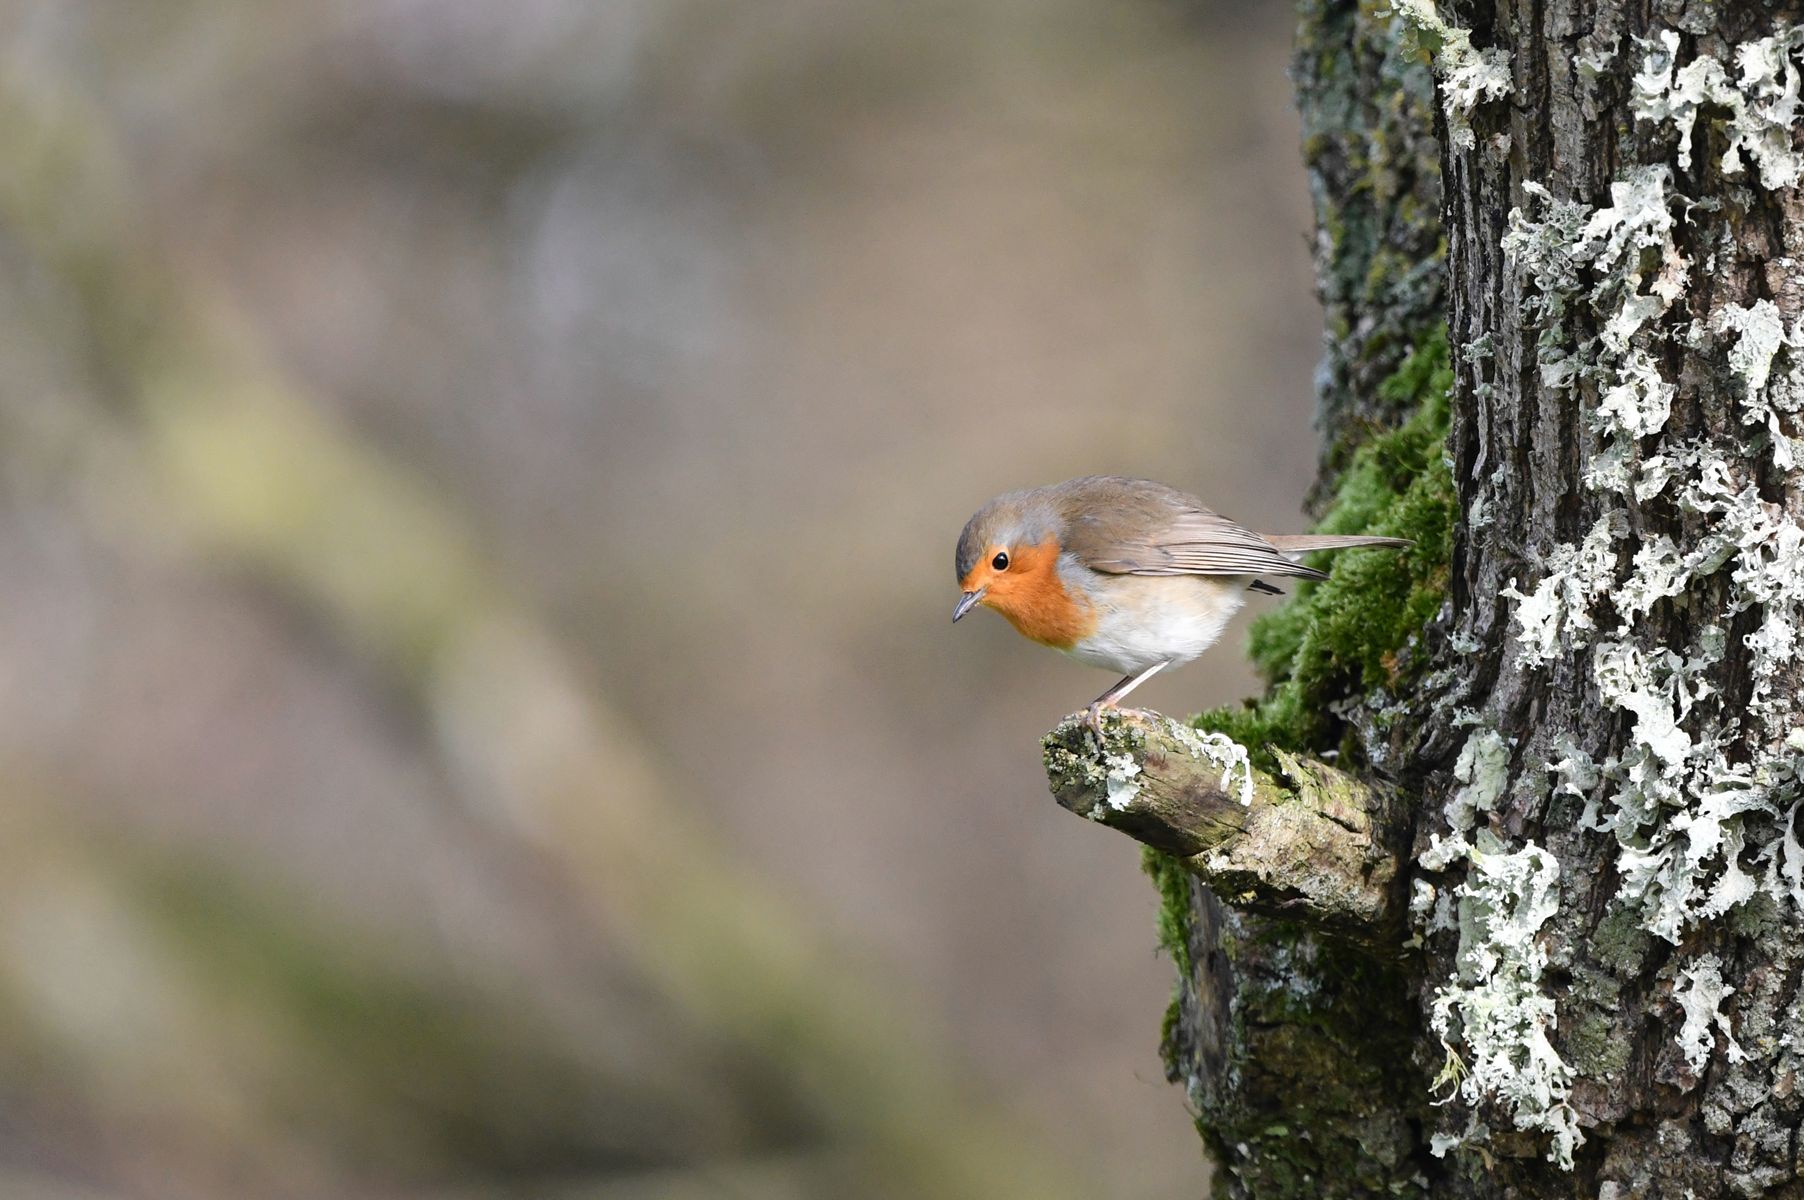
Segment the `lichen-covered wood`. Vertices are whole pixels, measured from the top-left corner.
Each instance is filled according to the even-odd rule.
[[[1392,946],[1324,932],[1319,918],[1276,920],[1266,899],[1285,888],[1283,862],[1261,861],[1252,887],[1210,875],[1218,845],[1245,844],[1253,814],[1225,819],[1221,795],[1170,788],[1115,804],[1129,751],[1104,747],[1103,780],[1064,785],[1094,812],[1163,848],[1147,857],[1163,898],[1161,934],[1180,971],[1164,1047],[1217,1159],[1223,1196],[1804,1197],[1798,1150],[1804,1062],[1804,708],[1804,14],[1799,5],[1550,1],[1315,3],[1303,5],[1297,76],[1318,219],[1317,267],[1331,335],[1323,376],[1324,476],[1317,503],[1333,530],[1403,533],[1420,548],[1385,568],[1353,554],[1254,633],[1253,654],[1273,686],[1249,708],[1202,714],[1194,724],[1245,746],[1250,777],[1330,752],[1344,776],[1403,798],[1398,891],[1408,912]]]
[[[1242,748],[1219,735],[1206,735],[1170,718],[1131,710],[1106,715],[1100,746],[1083,713],[1072,715],[1045,738],[1045,761],[1053,795],[1065,809],[1124,833],[1176,859],[1216,894],[1247,911],[1280,917],[1361,942],[1374,954],[1399,947],[1403,908],[1396,801],[1386,786],[1361,782],[1325,764],[1280,752],[1274,774],[1253,767]]]
[[[1483,1177],[1448,1194],[1801,1195],[1796,1138],[1804,1107],[1792,1094],[1800,1049],[1798,767],[1803,742],[1796,633],[1804,613],[1804,480],[1796,440],[1804,367],[1796,337],[1804,309],[1804,163],[1797,151],[1803,41],[1799,5],[1555,3],[1456,6],[1443,14],[1510,62],[1510,102],[1476,106],[1471,146],[1450,146],[1446,162],[1452,323],[1458,380],[1451,446],[1467,518],[1454,563],[1452,644],[1473,648],[1454,663],[1439,722],[1443,744],[1495,738],[1494,765],[1445,783],[1418,825],[1419,862],[1442,844],[1427,882],[1455,898],[1461,928],[1429,927],[1420,1007],[1443,1038],[1468,1072],[1432,1127],[1447,1178]],[[1507,905],[1496,862],[1537,862],[1548,886],[1489,971],[1471,923]],[[1483,1016],[1498,995],[1513,995],[1530,1018],[1505,1028]]]

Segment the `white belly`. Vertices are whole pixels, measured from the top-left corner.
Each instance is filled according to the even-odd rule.
[[[1097,631],[1067,652],[1080,661],[1127,675],[1137,674],[1158,663],[1180,664],[1193,660],[1219,639],[1224,627],[1245,601],[1249,578],[1236,576],[1182,576],[1168,577],[1112,576],[1090,592],[1100,611]]]

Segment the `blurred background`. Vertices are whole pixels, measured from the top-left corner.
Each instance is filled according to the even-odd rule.
[[[1310,381],[1321,329],[1310,291],[1307,201],[1286,74],[1291,12],[1238,0],[509,0],[0,0],[0,978],[0,1198],[82,1198],[1178,1198],[1204,1194],[1209,1167],[1156,1051],[1171,966],[1155,955],[1154,898],[1133,844],[1068,817],[1046,795],[1036,739],[1111,680],[1024,642],[991,614],[951,627],[953,541],[969,512],[997,491],[1103,470],[1164,478],[1258,528],[1296,530],[1315,455]],[[1234,635],[1218,653],[1141,691],[1148,706],[1187,712],[1252,690]]]

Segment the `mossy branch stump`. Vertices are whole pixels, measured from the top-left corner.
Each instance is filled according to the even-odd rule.
[[[1219,734],[1205,734],[1163,715],[1128,710],[1103,714],[1101,744],[1082,712],[1069,716],[1042,741],[1050,790],[1061,806],[1172,856],[1207,885],[1222,902],[1252,912],[1283,917],[1394,955],[1403,928],[1402,859],[1395,797],[1387,788],[1355,779],[1323,763],[1274,750],[1275,774],[1255,767],[1245,749]]]

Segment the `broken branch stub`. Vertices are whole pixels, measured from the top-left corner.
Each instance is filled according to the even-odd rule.
[[[1254,768],[1243,748],[1220,734],[1204,734],[1162,715],[1127,711],[1105,713],[1101,746],[1081,713],[1068,717],[1042,741],[1050,790],[1061,806],[1177,858],[1226,904],[1297,921],[1371,945],[1396,947],[1402,925],[1401,858],[1393,794],[1384,787],[1358,780],[1323,763],[1272,750],[1281,767],[1276,776]]]

